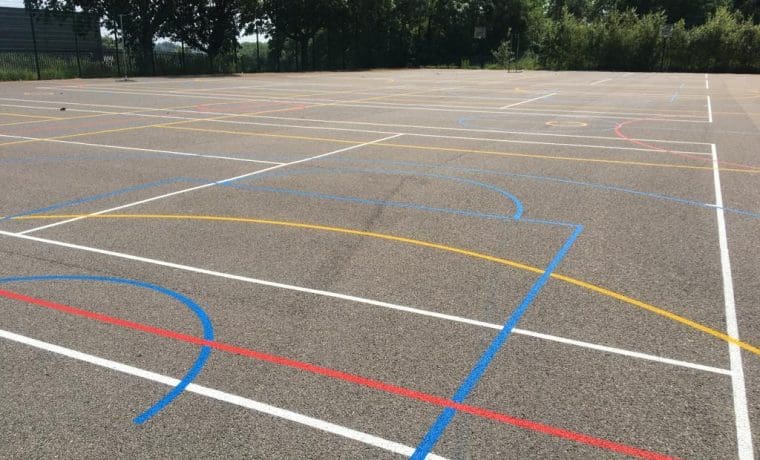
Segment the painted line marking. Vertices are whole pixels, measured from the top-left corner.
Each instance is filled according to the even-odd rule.
[[[387,128],[408,128],[463,132],[475,132],[532,136],[607,140],[619,142],[620,138],[614,137],[566,134],[525,132],[489,129],[461,128],[404,124],[349,121],[308,118],[297,118],[262,115],[247,115],[246,118],[255,118],[290,121],[305,122],[366,126],[375,126]],[[654,142],[705,146],[709,149],[710,143],[701,142],[681,141],[658,139],[637,139],[637,140]],[[66,102],[70,105],[78,105],[90,107],[101,107],[134,110],[139,110],[139,107]],[[9,100],[13,101],[51,103],[51,102],[0,97],[0,100]],[[192,110],[166,109],[167,112],[198,114],[198,112]],[[142,113],[137,116],[164,118],[186,118],[180,117],[154,115]],[[211,115],[229,116],[240,115],[226,112],[207,112]],[[28,106],[22,106],[26,108],[47,109],[55,110],[54,106],[49,107],[43,106],[36,107]],[[223,120],[216,120],[221,123],[246,123],[241,121]],[[97,113],[120,115],[124,112],[111,112],[97,111]],[[362,132],[382,134],[387,133],[380,131],[356,130]],[[82,109],[71,109],[81,111],[87,111]],[[485,141],[491,138],[484,138]],[[203,118],[195,118],[201,120]]]
[[[280,164],[238,176],[173,192],[126,204],[100,211],[84,216],[77,217],[20,232],[19,235],[23,235],[54,227],[81,220],[86,218],[100,215],[159,200],[170,197],[235,181],[278,169],[315,160],[351,150],[367,146],[399,137],[402,134],[398,134],[360,144],[351,146],[325,153],[287,163]]]
[[[358,375],[322,366],[285,357],[236,346],[232,344],[199,338],[194,336],[97,313],[70,306],[28,296],[8,291],[0,290],[0,296],[7,297],[60,312],[126,328],[161,337],[199,346],[207,346],[216,350],[264,362],[350,383],[378,391],[462,412],[544,434],[595,447],[642,458],[657,459],[670,458],[661,454],[603,439],[490,410],[449,400],[441,397]]]
[[[713,114],[712,109],[711,98],[708,94],[707,99],[708,117],[708,121],[709,123],[713,123]]]
[[[238,406],[325,432],[356,441],[401,455],[408,456],[412,455],[414,448],[346,427],[246,398],[192,383],[188,385],[185,391]],[[176,386],[180,381],[174,378],[74,350],[24,336],[0,329],[0,337],[12,341],[49,352],[125,374],[148,380],[172,387]],[[427,458],[443,459],[443,457],[432,455]]]
[[[177,301],[193,312],[201,324],[203,331],[203,338],[207,340],[214,340],[213,324],[207,314],[199,304],[182,294],[154,284],[130,279],[100,276],[72,275],[48,275],[44,276],[14,277],[0,279],[0,284],[18,282],[22,283],[31,282],[58,281],[87,281],[125,285],[151,290]],[[146,422],[177,398],[196,377],[202,370],[211,353],[211,347],[203,346],[200,350],[198,356],[191,367],[175,387],[149,408],[138,415],[133,420],[135,424],[142,424]],[[0,295],[5,297],[24,302],[28,301],[29,297],[22,295],[17,295],[9,291],[0,290]],[[38,305],[54,308],[58,305],[35,298]]]
[[[363,108],[390,109],[417,111],[427,111],[453,113],[459,112],[472,113],[501,114],[545,117],[549,115],[556,117],[575,118],[612,119],[616,120],[620,118],[619,114],[599,115],[579,115],[550,112],[543,113],[525,112],[508,112],[484,109],[477,106],[452,106],[422,105],[391,103],[350,103],[346,101],[329,99],[314,99],[310,100],[258,98],[235,98],[225,97],[230,100],[241,101],[254,101],[285,102],[295,104],[314,104],[314,107],[322,107],[326,106]],[[112,91],[106,91],[79,89],[70,89],[69,91],[93,93],[123,94],[176,97],[198,99],[211,99],[215,100],[224,99],[224,96],[212,96],[186,95],[158,92]],[[681,123],[704,124],[704,120],[697,119],[696,117],[682,116],[682,118],[675,118],[659,115],[659,120],[675,123]],[[236,114],[240,116],[244,114]]]
[[[491,363],[508,339],[514,329],[564,258],[582,232],[583,226],[578,224],[565,242],[553,257],[551,261],[538,279],[534,282],[529,291],[518,306],[508,318],[500,332],[491,342],[453,396],[452,401],[462,404],[467,399],[484,375]],[[456,410],[452,408],[446,408],[440,414],[418,445],[411,460],[424,460],[437,443],[456,414]]]
[[[506,259],[450,246],[397,236],[364,231],[292,222],[285,222],[257,219],[218,216],[146,215],[83,215],[77,217],[107,219],[154,218],[242,222],[287,226],[295,228],[303,228],[372,237],[446,251],[480,259],[541,275],[545,272],[537,267]],[[231,274],[128,254],[0,230],[0,235],[32,241],[135,261],[249,283],[324,296],[361,303],[385,307],[393,304],[316,289],[302,287]],[[726,342],[733,343],[760,357],[760,349],[724,333],[669,311],[627,296],[623,294],[568,276],[553,272],[550,277],[648,311],[709,335]],[[19,218],[23,220],[45,218],[40,216]]]
[[[717,147],[713,143],[713,172],[716,202],[716,212],[719,241],[726,320],[726,329],[728,334],[738,339],[739,335],[729,249],[728,244],[725,217],[723,206],[722,190],[718,165]],[[729,346],[730,366],[732,381],[732,388],[738,448],[738,455],[741,460],[754,460],[752,433],[748,411],[745,380],[741,355],[741,349],[730,342]]]
[[[27,140],[74,145],[102,148],[163,154],[181,156],[204,158],[211,159],[235,161],[275,165],[283,165],[286,163],[260,160],[214,155],[164,150],[112,145],[107,144],[91,143],[73,141],[69,141],[51,138],[42,138],[1,134],[0,137]]]
[[[458,136],[429,134],[409,132],[398,133],[389,131],[343,128],[324,126],[315,126],[233,120],[214,120],[214,123],[242,125],[290,128],[313,130],[352,132],[383,135],[396,134],[412,137],[480,141],[532,145],[560,146],[609,150],[656,152],[662,151],[661,149],[585,144],[565,143],[484,137]],[[163,153],[175,155],[194,156],[216,159],[226,159],[236,161],[246,161],[267,164],[280,164],[272,161],[242,159],[231,157],[151,149],[145,149],[93,143],[66,141],[54,138],[45,138],[0,134],[0,137],[26,140],[112,148],[122,148],[126,150],[131,150]],[[133,114],[138,117],[185,120],[192,122],[204,120],[199,118],[177,116],[144,114]],[[574,126],[585,127],[588,123],[567,121],[568,122],[549,121],[546,125],[559,126]],[[297,136],[250,132],[250,135],[273,136],[291,139]],[[673,150],[675,152],[693,155],[710,155],[710,152],[701,152]],[[701,145],[698,143],[671,141],[671,143],[680,143],[690,145]],[[331,139],[320,138],[326,141],[335,141]],[[159,125],[155,128],[165,128]],[[611,140],[614,138],[601,138]],[[116,116],[120,113],[113,112]]]
[[[606,79],[600,80],[590,83],[589,82],[589,86],[594,86],[610,81],[614,79],[612,78],[608,78]]]
[[[424,145],[388,143],[381,140],[371,144],[377,146],[403,149],[445,152],[454,152],[538,159],[547,160],[585,162],[616,165],[622,165],[706,171],[711,171],[712,167],[662,163],[655,163],[594,158],[533,154],[502,151]],[[159,124],[148,126],[152,128],[163,128],[199,132],[204,132],[257,137],[268,137],[307,140],[336,143],[353,144],[357,142],[340,139],[258,133],[245,131],[227,130],[201,128],[183,127]],[[752,174],[760,173],[760,169],[754,170],[723,168],[722,171]]]
[[[498,109],[502,110],[518,106],[532,102],[540,100],[551,97],[558,94],[557,92],[553,92],[542,96],[519,102],[503,106]]]

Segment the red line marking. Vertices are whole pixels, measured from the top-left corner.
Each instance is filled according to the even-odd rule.
[[[634,139],[622,132],[623,127],[629,124],[645,121],[656,121],[652,119],[637,119],[621,122],[615,125],[614,129],[615,135],[626,141],[643,147],[670,154],[679,156],[690,159],[706,162],[712,162],[712,159],[697,155],[677,152]],[[753,166],[737,163],[719,160],[718,165],[725,165],[743,168],[750,170],[757,170],[758,166]]]
[[[207,346],[214,349],[324,376],[447,408],[537,432],[612,451],[635,457],[660,460],[675,458],[611,441],[516,417],[475,406],[454,402],[445,398],[345,372],[229,344],[208,340],[185,334],[90,311],[1,289],[0,296],[14,300],[97,321],[201,346]]]

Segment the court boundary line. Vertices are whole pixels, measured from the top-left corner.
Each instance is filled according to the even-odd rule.
[[[714,143],[712,147],[714,185],[716,206],[716,214],[720,254],[721,270],[727,333],[733,337],[739,339],[739,334],[732,273],[725,218],[725,214],[722,208],[723,204],[722,190],[718,165],[717,147]],[[750,460],[754,459],[751,424],[748,411],[748,405],[741,353],[741,349],[732,343],[728,343],[729,352],[733,402],[738,453],[739,460]]]
[[[391,128],[414,128],[418,129],[475,132],[499,134],[510,134],[528,136],[574,138],[587,139],[595,139],[621,142],[622,140],[614,136],[602,136],[527,132],[477,128],[465,128],[402,124],[321,119],[309,118],[301,118],[270,116],[262,114],[256,115],[241,113],[213,112],[201,112],[174,108],[176,109],[162,109],[169,112],[207,115],[232,116],[306,122],[357,125],[379,126]],[[663,143],[706,146],[708,150],[711,143],[660,139],[640,139],[635,140]],[[140,107],[110,105],[89,103],[65,102],[70,105],[78,105],[88,107],[104,107],[118,109],[126,109],[139,112]],[[0,97],[0,101],[4,100],[26,102],[32,102],[54,104],[58,102],[25,99],[7,98]],[[73,111],[92,112],[105,114],[122,115],[130,114],[130,112],[119,112],[91,111],[80,109],[69,109]],[[56,110],[56,106],[22,106],[26,108],[44,110]],[[141,114],[137,116],[146,116],[161,117],[160,115]],[[0,106],[9,106],[14,107],[16,105],[0,104]],[[218,120],[223,123],[231,120]],[[152,109],[143,109],[147,112]],[[219,106],[226,103],[218,103]],[[204,119],[198,117],[199,121]]]
[[[285,420],[317,430],[332,434],[398,454],[410,456],[415,448],[330,422],[303,414],[197,384],[192,383],[186,387],[185,391],[244,408],[266,415]],[[19,343],[35,348],[121,373],[169,386],[175,386],[179,383],[178,379],[100,357],[0,329],[0,338]],[[443,457],[433,454],[428,458],[445,459]]]
[[[309,100],[301,99],[265,98],[261,97],[247,98],[232,98],[228,96],[206,96],[194,94],[192,95],[171,93],[147,92],[110,91],[79,89],[69,89],[68,91],[76,92],[133,95],[154,96],[162,96],[203,99],[211,99],[215,100],[224,99],[239,101],[258,101],[297,104],[309,104],[316,108],[327,106],[342,107],[388,109],[410,110],[444,112],[483,113],[501,115],[518,115],[544,117],[548,116],[566,118],[619,119],[621,115],[586,115],[566,113],[546,113],[503,111],[492,109],[463,106],[459,107],[431,106],[406,104],[374,102],[370,104],[355,103],[347,101],[328,99],[313,99]],[[674,117],[668,117],[661,114],[650,114],[659,121],[664,121],[676,123],[684,123],[701,124],[706,123],[703,119],[686,116],[681,119]]]

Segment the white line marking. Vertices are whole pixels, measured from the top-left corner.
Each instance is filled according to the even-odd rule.
[[[336,150],[322,154],[286,163],[280,164],[238,176],[169,193],[126,204],[89,214],[85,216],[78,217],[65,220],[19,232],[19,236],[77,221],[93,216],[105,214],[150,202],[194,191],[203,189],[253,176],[281,168],[323,158],[340,153],[396,138],[403,134],[396,134],[384,138]]]
[[[716,210],[720,252],[726,320],[726,333],[730,336],[739,339],[738,323],[736,313],[734,290],[727,235],[717,152],[717,147],[713,143],[712,150],[712,159],[716,204]],[[752,460],[754,457],[752,439],[752,434],[748,412],[746,390],[740,347],[729,342],[730,365],[738,449],[739,460]]]
[[[242,276],[128,254],[53,240],[3,231],[0,231],[1,235],[109,256],[139,262],[237,281],[331,298],[434,318],[496,330],[502,330],[502,325],[416,308],[344,294]],[[728,370],[636,352],[549,335],[522,329],[514,329],[514,333],[518,334],[575,346],[641,359],[689,368],[724,375],[730,375]]]
[[[330,120],[324,119],[286,117],[263,115],[245,115],[240,113],[208,112],[201,113],[193,110],[177,109],[164,109],[167,112],[203,115],[235,116],[240,117],[305,122],[368,126],[374,126],[390,128],[408,128],[462,132],[470,132],[547,137],[593,139],[606,140],[618,142],[627,142],[626,140],[616,137],[547,133],[513,131],[489,129],[463,128],[402,124],[353,121]],[[22,106],[26,108],[43,110],[58,110],[59,102],[41,101],[24,99],[6,98],[0,97],[1,100],[55,104],[55,106]],[[703,145],[709,147],[711,143],[699,142],[666,140],[662,139],[637,139],[636,140],[651,142],[692,145]],[[107,105],[101,104],[66,102],[66,104],[93,107],[103,107],[139,111],[140,107]],[[77,109],[69,109],[75,111],[120,115],[125,112],[112,112]],[[184,119],[184,117],[146,114],[134,114],[128,114],[149,117]],[[377,133],[381,134],[385,132],[367,130],[361,132]],[[219,123],[230,122],[230,120],[214,120]],[[15,106],[8,104],[0,104],[0,106]],[[143,109],[147,111],[151,109]]]
[[[512,144],[555,146],[590,149],[649,152],[662,153],[661,149],[584,144],[551,142],[483,137],[476,137],[428,134],[408,132],[398,133],[387,131],[370,130],[360,129],[312,126],[281,123],[272,123],[234,120],[214,120],[213,123],[217,123],[252,126],[279,127],[323,131],[355,132],[365,134],[376,134],[380,135],[399,134],[409,137],[416,137],[441,139],[483,141]],[[4,134],[0,134],[0,138],[8,138],[87,146],[161,153],[167,154],[257,163],[278,165],[285,164],[278,162],[211,155],[132,147],[104,144],[68,141],[52,138],[41,138]],[[133,116],[153,118],[166,118],[192,121],[197,119],[189,117],[142,114],[130,114]],[[710,152],[700,152],[680,150],[668,150],[672,153],[681,153],[691,155],[702,155],[709,156]],[[260,134],[254,132],[250,134]]]
[[[156,153],[183,156],[234,161],[255,163],[275,165],[283,165],[286,163],[261,160],[213,155],[193,153],[133,147],[104,144],[79,142],[73,141],[67,141],[58,139],[40,138],[2,134],[0,134],[0,137],[27,140],[39,141],[64,144],[85,146],[112,149],[135,151],[150,153]]]
[[[542,96],[530,99],[507,105],[504,106],[499,108],[501,110],[514,107],[528,103],[543,99],[548,98],[557,94],[559,93],[555,92],[553,93],[547,94]]]
[[[456,112],[532,116],[543,117],[550,116],[562,118],[619,119],[621,114],[595,115],[557,113],[548,111],[542,113],[538,112],[506,112],[498,110],[486,110],[479,106],[454,106],[432,105],[421,105],[394,103],[384,103],[376,101],[370,103],[352,103],[348,101],[329,99],[291,99],[255,97],[248,97],[238,98],[226,96],[214,96],[190,95],[156,92],[114,91],[105,91],[81,89],[69,89],[73,92],[144,95],[149,96],[178,97],[188,99],[209,99],[216,100],[225,99],[237,101],[259,101],[306,105],[312,105],[308,108],[317,108],[325,106],[409,110],[443,112],[452,113]],[[696,117],[684,115],[685,119],[671,118],[658,114],[650,114],[659,120],[675,123],[687,123],[702,124],[704,120],[694,119],[687,119]],[[645,114],[635,113],[640,116]]]
[[[710,89],[709,80],[708,81],[707,76],[705,76],[705,89],[709,90]]]
[[[589,86],[594,86],[603,83],[613,80],[613,78],[609,78],[605,79],[597,81],[590,83],[589,82]]]
[[[708,118],[709,123],[713,123],[713,115],[711,102],[711,98],[708,94],[707,98]]]
[[[411,456],[415,449],[412,447],[339,425],[229,393],[192,383],[186,387],[186,391],[282,419],[359,442],[401,455]],[[141,378],[169,386],[174,388],[180,381],[171,377],[103,358],[81,352],[0,329],[0,337],[15,342],[125,374]],[[431,454],[426,458],[443,459],[439,456]]]

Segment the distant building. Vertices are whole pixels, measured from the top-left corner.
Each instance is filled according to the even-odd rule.
[[[102,45],[98,18],[84,13],[71,13],[61,14],[43,11],[28,10],[21,8],[0,7],[0,51],[30,52],[34,50],[35,38],[38,53],[74,52],[78,48],[80,52],[98,56],[102,56]]]

